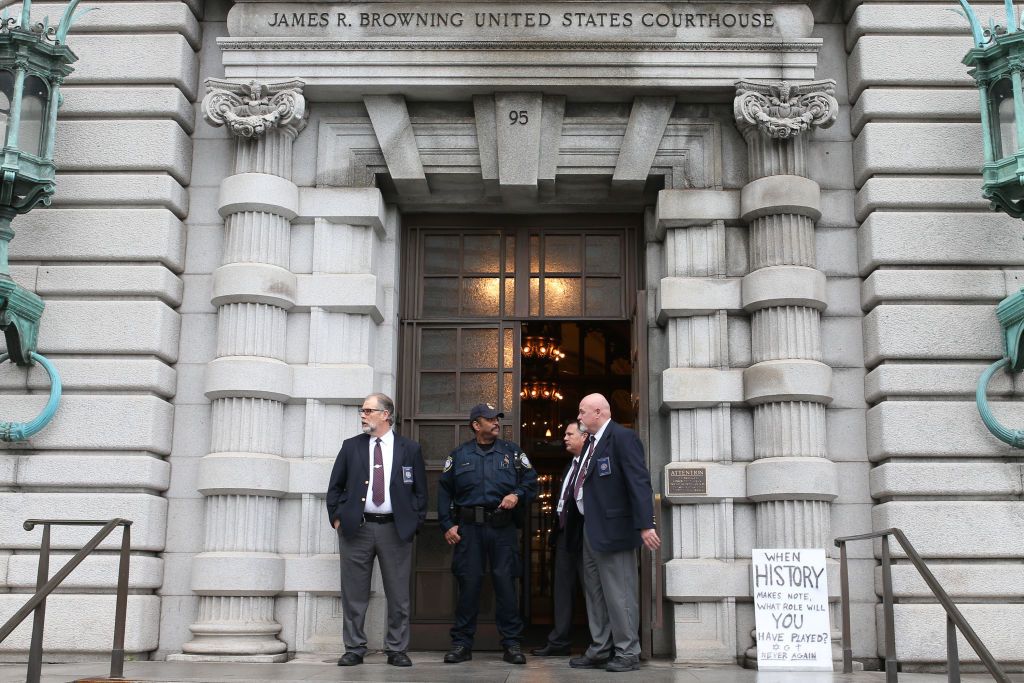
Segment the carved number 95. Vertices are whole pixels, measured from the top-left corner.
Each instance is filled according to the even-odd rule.
[[[510,121],[510,125],[527,125],[529,119],[528,114],[528,110],[511,110],[508,115]]]

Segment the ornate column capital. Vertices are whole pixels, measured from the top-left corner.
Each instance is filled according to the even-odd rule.
[[[302,91],[304,83],[299,79],[269,83],[260,83],[253,81],[238,83],[209,77],[206,81],[207,93],[202,102],[203,116],[213,126],[227,125],[233,135],[253,139],[260,138],[273,128],[296,135],[306,126],[306,104]]]
[[[830,79],[794,85],[784,81],[777,83],[761,83],[750,81],[739,81],[736,85],[736,96],[734,100],[734,116],[740,129],[755,127],[765,136],[775,139],[795,138],[812,127],[829,128],[837,118],[839,104],[834,96],[836,82]]]

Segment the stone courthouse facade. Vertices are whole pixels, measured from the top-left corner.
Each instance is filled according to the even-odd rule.
[[[682,663],[742,663],[755,657],[750,579],[751,548],[832,548],[834,536],[903,528],[1000,661],[1024,665],[1024,544],[1023,459],[987,433],[972,402],[977,378],[1003,352],[994,304],[1023,284],[1024,225],[990,210],[981,198],[978,94],[960,60],[972,44],[966,21],[943,2],[491,2],[99,1],[68,39],[80,59],[65,85],[56,152],[59,173],[53,205],[16,219],[11,275],[46,301],[39,348],[62,374],[66,392],[54,422],[28,442],[0,446],[0,621],[15,611],[33,589],[39,536],[20,527],[26,517],[134,519],[127,650],[137,657],[279,661],[291,655],[325,658],[341,649],[337,546],[321,501],[340,441],[358,431],[357,408],[370,391],[397,397],[401,432],[423,443],[433,488],[444,457],[462,436],[468,408],[482,399],[502,404],[509,436],[530,451],[552,447],[533,432],[538,413],[521,348],[535,336],[556,338],[580,371],[556,375],[566,397],[547,429],[558,431],[584,388],[607,389],[618,419],[640,430],[647,447],[665,545],[659,558],[643,552],[643,636],[650,653]],[[117,563],[113,538],[48,601],[47,654],[54,659],[100,658],[110,645]],[[437,649],[450,622],[453,589],[447,552],[432,520],[415,541],[414,648]],[[910,667],[943,666],[944,615],[909,564],[894,567],[898,653]],[[877,545],[851,545],[854,656],[877,665],[881,645]],[[0,420],[29,420],[45,403],[47,375],[6,364],[0,368]],[[528,621],[542,627],[540,551],[541,499],[526,535]],[[1024,423],[1017,382],[1001,375],[989,392],[999,417],[1010,426]],[[0,646],[2,659],[25,658],[27,624]],[[371,647],[380,645],[384,598],[371,600]],[[86,532],[59,530],[54,543],[75,549]],[[838,600],[840,572],[831,559],[829,591]],[[981,5],[985,19],[1003,6]]]

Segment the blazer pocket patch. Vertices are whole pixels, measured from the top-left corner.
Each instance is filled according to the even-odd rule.
[[[403,482],[405,484],[414,484],[413,467],[409,466],[402,466]]]

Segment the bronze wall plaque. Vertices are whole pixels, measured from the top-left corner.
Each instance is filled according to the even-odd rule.
[[[676,468],[668,470],[668,496],[707,495],[707,470],[703,468]]]

